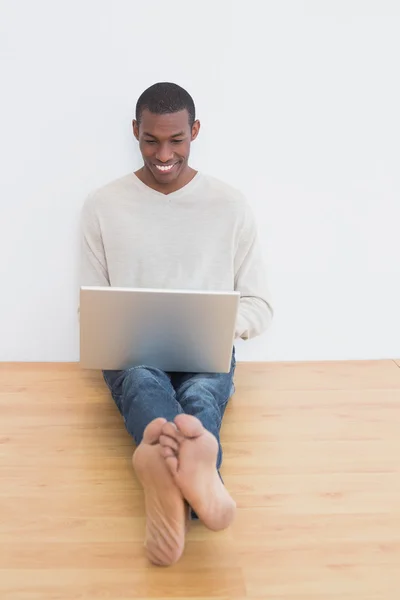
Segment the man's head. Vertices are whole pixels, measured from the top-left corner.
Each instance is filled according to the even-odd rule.
[[[147,177],[152,177],[158,185],[171,185],[179,179],[184,180],[187,169],[191,143],[198,135],[200,124],[195,118],[195,106],[192,98],[186,90],[173,83],[157,83],[144,91],[137,101],[136,110],[136,118],[133,122],[134,135],[138,140],[143,159]]]

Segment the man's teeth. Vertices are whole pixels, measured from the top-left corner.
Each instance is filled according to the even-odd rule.
[[[175,165],[163,166],[156,165],[157,169],[159,169],[161,171],[167,171],[171,170],[174,166]]]

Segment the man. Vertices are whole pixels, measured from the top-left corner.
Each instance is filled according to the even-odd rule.
[[[265,278],[265,271],[252,212],[241,193],[216,179],[196,171],[188,165],[191,142],[197,138],[200,129],[193,100],[186,90],[173,83],[157,83],[145,91],[137,102],[133,133],[138,141],[144,164],[142,168],[108,184],[91,195],[85,203],[82,214],[83,251],[82,260],[82,285],[205,290],[240,290],[241,297],[235,338],[250,339],[268,328],[272,314]],[[183,552],[189,506],[208,528],[218,530],[229,526],[234,517],[235,504],[219,477],[222,455],[219,434],[224,411],[233,390],[235,355],[234,350],[229,374],[164,373],[148,364],[123,371],[105,371],[104,377],[125,423],[137,446],[133,459],[133,466],[144,490],[146,511],[146,530],[145,545],[149,559],[155,564],[168,565],[177,561]],[[236,155],[231,157],[233,165],[237,160]]]

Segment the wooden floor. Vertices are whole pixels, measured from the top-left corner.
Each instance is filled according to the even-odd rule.
[[[149,566],[143,554],[142,542],[144,526],[142,495],[131,468],[132,443],[98,373],[80,371],[76,365],[0,365],[0,600],[53,600],[204,599],[333,600],[397,600],[400,596],[400,361],[375,362],[259,364],[238,365],[236,381],[237,391],[226,414],[222,436],[225,450],[224,479],[239,506],[236,522],[228,531],[215,534],[196,524],[189,533],[185,555],[179,563],[168,570]]]

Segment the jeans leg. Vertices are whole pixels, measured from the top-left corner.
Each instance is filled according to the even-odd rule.
[[[154,418],[163,417],[170,421],[183,411],[176,398],[176,394],[168,374],[158,369],[147,366],[140,366],[121,371],[104,371],[103,376],[112,394],[114,400],[124,420],[127,431],[134,439],[137,445],[141,442],[145,428]]]
[[[203,426],[215,436],[218,442],[219,448],[216,467],[219,469],[222,462],[222,449],[220,441],[220,430],[223,416],[228,402],[234,389],[233,379],[236,365],[235,350],[233,350],[230,372],[225,374],[204,374],[186,373],[172,374],[172,380],[176,393],[176,397],[183,410],[184,413],[195,416],[202,422]]]

